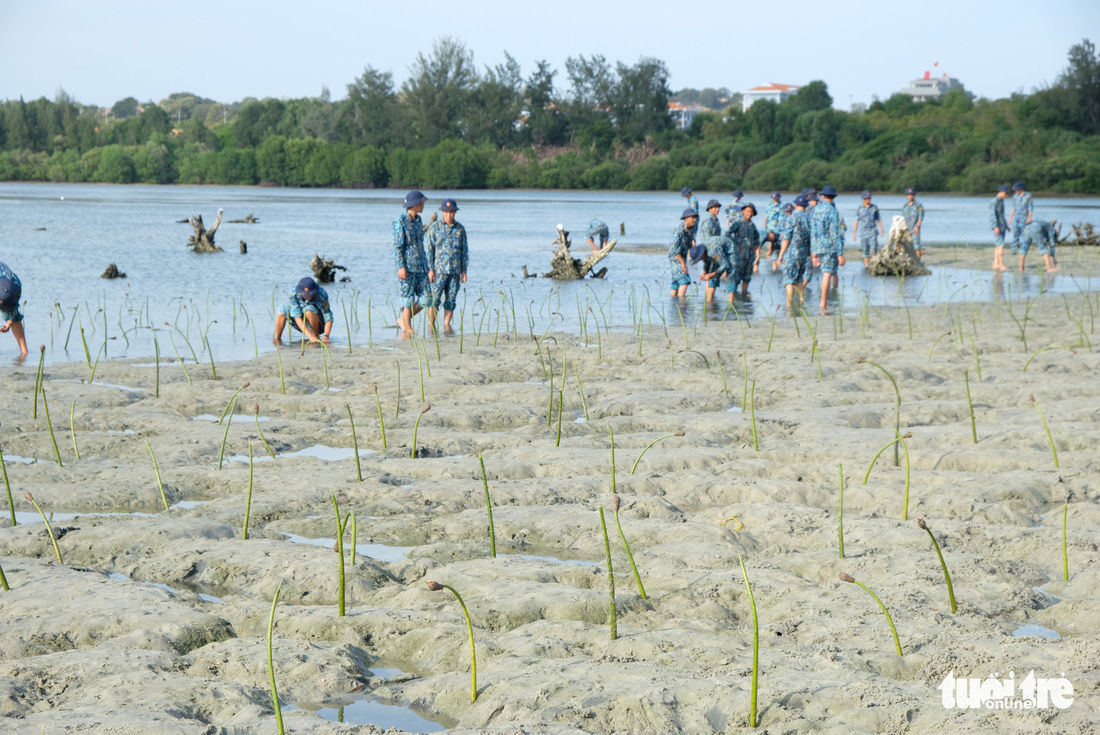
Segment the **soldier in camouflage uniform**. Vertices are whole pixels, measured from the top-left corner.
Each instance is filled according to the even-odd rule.
[[[810,248],[811,240],[810,215],[806,198],[800,195],[794,201],[794,212],[785,220],[782,234],[782,245],[777,263],[783,268],[788,307],[792,305],[794,290],[798,290],[800,303],[804,303],[804,291],[812,273],[811,254]]]
[[[1010,190],[1006,185],[1002,185],[998,188],[997,193],[989,205],[990,226],[993,233],[995,249],[994,254],[993,269],[1001,271],[1008,270],[1003,261],[1005,234],[1009,229],[1004,210],[1004,202]]]
[[[670,298],[685,298],[690,279],[686,258],[694,242],[694,232],[697,226],[698,216],[695,210],[689,207],[683,210],[679,223],[672,236],[668,255],[671,275]]]
[[[921,229],[924,216],[924,206],[915,200],[916,188],[910,187],[906,190],[907,202],[902,209],[902,215],[912,236],[913,244],[917,257],[921,258],[923,253],[920,241]]]
[[[406,196],[404,202],[405,212],[393,221],[393,256],[399,282],[402,310],[398,321],[402,340],[413,335],[411,318],[430,302],[431,296],[428,280],[428,265],[423,245],[424,229],[420,214],[427,199],[419,190],[412,190]]]
[[[831,185],[826,185],[820,194],[822,201],[813,210],[811,218],[811,253],[815,260],[821,266],[822,276],[821,311],[825,312],[830,288],[838,282],[838,268],[845,264],[843,253],[844,237],[839,215],[833,202],[838,193]]]
[[[865,190],[862,193],[862,204],[857,209],[857,218],[853,233],[853,240],[861,245],[865,269],[869,266],[869,257],[879,251],[878,236],[885,233],[878,205],[871,203],[871,191]]]
[[[733,201],[725,209],[727,230],[732,227],[740,214],[743,206],[743,194],[742,190],[738,189],[732,192]]]
[[[701,281],[705,282],[706,302],[713,302],[714,293],[719,284],[722,274],[727,273],[731,270],[728,258],[731,245],[728,239],[721,236],[721,226],[718,217],[722,205],[716,200],[710,200],[707,205],[708,216],[704,217],[698,228],[697,242],[705,248],[702,256],[703,270]]]
[[[775,254],[780,248],[781,242],[779,237],[782,217],[781,191],[772,191],[771,196],[772,202],[766,207],[764,220],[765,240],[768,244],[768,258],[773,258]]]
[[[276,315],[274,345],[282,345],[281,337],[284,329],[289,323],[292,330],[299,331],[311,342],[320,341],[328,343],[333,325],[333,316],[329,303],[327,292],[317,284],[313,278],[303,277],[298,283],[294,293],[290,294],[287,304],[281,307]],[[293,333],[288,331],[288,335],[293,343]]]
[[[727,235],[734,247],[732,261],[733,269],[728,278],[727,287],[731,304],[740,283],[742,296],[749,297],[748,290],[760,246],[759,232],[751,220],[758,212],[752,203],[745,203],[742,208],[740,218],[736,218]]]
[[[12,272],[6,264],[0,262],[0,333],[11,331],[23,357],[28,354],[23,323],[24,317],[19,307],[19,301],[21,297],[21,282],[18,276]]]
[[[693,191],[690,187],[683,187],[681,191],[681,196],[687,200],[688,206],[694,210],[696,214],[696,222],[695,229],[698,229],[699,204],[697,198],[694,196]],[[695,231],[693,230],[692,234],[694,235]]]
[[[454,219],[458,208],[455,200],[448,198],[441,204],[442,220],[429,227],[427,242],[428,279],[432,286],[432,303],[428,314],[430,322],[434,326],[437,309],[442,305],[444,311],[443,326],[445,332],[452,332],[451,323],[461,282],[466,284],[468,263],[468,244],[465,228]]]
[[[1013,254],[1021,253],[1025,229],[1027,225],[1031,224],[1033,215],[1033,202],[1032,197],[1023,183],[1018,181],[1013,186],[1014,193],[1013,200],[1013,207],[1009,218],[1014,232],[1013,239]]]
[[[1035,221],[1025,227],[1025,232],[1019,256],[1020,260],[1020,271],[1024,271],[1026,254],[1032,243],[1038,245],[1044,261],[1047,273],[1058,271],[1055,248],[1055,233],[1052,222],[1042,221]]]
[[[586,240],[594,252],[603,248],[609,240],[609,230],[607,225],[599,219],[592,219],[589,224],[586,234]],[[596,244],[598,239],[599,245]]]

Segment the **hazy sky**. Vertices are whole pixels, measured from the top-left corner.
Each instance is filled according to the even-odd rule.
[[[559,90],[567,87],[563,60],[572,55],[600,53],[612,61],[634,62],[642,55],[661,58],[670,68],[670,88],[724,86],[737,91],[768,82],[803,84],[814,79],[825,80],[838,108],[887,97],[927,70],[953,75],[979,96],[998,98],[1053,82],[1065,65],[1068,48],[1086,37],[1100,44],[1100,1],[1086,0],[1003,3],[934,0],[922,3],[840,2],[787,2],[770,6],[698,2],[559,0],[546,2],[319,0],[290,2],[262,0],[0,0],[0,99],[54,97],[60,87],[82,103],[107,107],[125,97],[157,101],[182,90],[227,103],[246,98],[316,96],[326,84],[335,100],[346,96],[346,86],[368,65],[392,72],[399,86],[419,51],[430,52],[432,40],[447,35],[465,41],[479,67],[499,63],[508,50],[529,74],[536,60],[547,59],[556,70]]]

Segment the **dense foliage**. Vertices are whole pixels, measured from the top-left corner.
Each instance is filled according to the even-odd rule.
[[[644,57],[632,65],[610,63],[601,55],[571,57],[565,64],[566,91],[558,89],[558,72],[542,61],[526,77],[513,57],[480,71],[463,43],[447,38],[436,41],[430,54],[418,56],[409,78],[396,88],[392,74],[369,67],[347,87],[347,98],[333,102],[325,89],[318,98],[246,100],[229,105],[182,92],[144,106],[131,96],[103,109],[79,104],[61,91],[54,100],[0,102],[0,180],[136,183],[243,184],[302,186],[465,188],[498,187],[659,190],[689,186],[699,189],[796,189],[828,182],[840,189],[898,190],[911,184],[924,191],[991,192],[998,184],[1024,180],[1032,190],[1100,194],[1100,57],[1088,39],[1070,48],[1068,66],[1052,87],[1002,100],[973,99],[958,89],[939,102],[916,103],[900,94],[873,103],[864,114],[837,111],[823,81],[810,82],[782,104],[761,100],[744,113],[736,103],[725,111],[700,113],[687,131],[676,130],[668,111],[668,71],[663,61]],[[717,99],[728,90],[677,91],[682,101]]]

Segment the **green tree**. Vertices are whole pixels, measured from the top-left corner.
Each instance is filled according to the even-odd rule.
[[[459,138],[466,132],[468,109],[477,77],[472,54],[463,43],[449,36],[433,41],[432,53],[427,57],[420,53],[411,67],[412,75],[404,84],[402,88],[410,112],[415,133],[415,146],[430,146],[448,138]]]
[[[397,96],[394,91],[392,73],[379,71],[369,65],[357,79],[347,86],[347,99],[340,110],[339,123],[343,139],[356,145],[392,146],[400,140],[397,130],[401,112]]]
[[[116,145],[108,145],[102,151],[98,165],[93,176],[94,180],[102,182],[124,184],[133,183],[135,179],[135,172],[134,165],[128,150],[124,146]]]
[[[1100,133],[1100,58],[1097,54],[1095,45],[1087,38],[1071,47],[1068,54],[1069,66],[1063,71],[1058,80],[1059,84],[1070,90],[1068,110],[1071,117],[1071,125],[1081,132],[1090,135]]]
[[[619,140],[628,143],[644,140],[647,136],[671,129],[672,122],[668,109],[668,101],[671,93],[668,87],[668,71],[664,62],[653,57],[643,57],[634,65],[617,64],[618,81],[615,87],[613,109],[615,125]]]

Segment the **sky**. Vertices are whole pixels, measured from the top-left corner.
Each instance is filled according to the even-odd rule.
[[[928,71],[955,76],[978,97],[999,98],[1052,84],[1065,66],[1069,47],[1087,37],[1100,45],[1100,1],[1074,0],[998,4],[968,0],[899,3],[859,2],[760,4],[682,4],[649,0],[556,0],[551,2],[319,0],[288,2],[277,0],[0,0],[0,99],[54,99],[61,88],[80,103],[109,107],[122,98],[158,101],[175,92],[191,92],[223,103],[251,97],[293,98],[315,96],[326,86],[335,100],[346,96],[346,88],[368,65],[392,73],[399,87],[419,53],[430,54],[433,39],[449,36],[465,42],[479,68],[503,62],[505,50],[519,62],[526,77],[543,58],[558,70],[557,87],[566,91],[565,58],[597,54],[631,65],[644,55],[664,60],[670,72],[669,88],[726,87],[736,92],[769,82],[800,85],[819,78],[827,83],[837,108],[888,97]],[[796,18],[787,9],[804,8]]]

